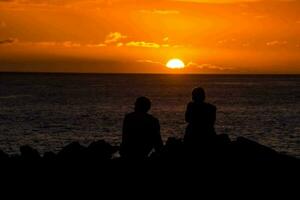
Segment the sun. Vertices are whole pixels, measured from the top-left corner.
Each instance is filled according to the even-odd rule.
[[[185,68],[185,65],[183,61],[179,59],[175,58],[170,60],[169,60],[166,65],[167,68],[174,69],[181,69]]]

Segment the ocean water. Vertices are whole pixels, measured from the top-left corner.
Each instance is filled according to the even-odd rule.
[[[10,153],[19,153],[19,146],[27,144],[36,148],[42,153],[49,151],[58,151],[64,146],[73,141],[78,141],[86,145],[95,140],[104,139],[113,144],[120,144],[122,121],[125,114],[132,111],[135,98],[143,95],[151,98],[153,106],[151,113],[160,119],[162,135],[165,141],[168,137],[183,137],[186,124],[184,120],[185,105],[191,100],[191,92],[194,87],[201,86],[207,90],[207,101],[215,104],[218,108],[216,129],[219,134],[224,133],[229,134],[232,139],[241,136],[251,139],[275,149],[280,152],[300,157],[300,76],[272,75],[134,75],[118,74],[114,75],[94,74],[26,74],[0,73],[0,149]]]

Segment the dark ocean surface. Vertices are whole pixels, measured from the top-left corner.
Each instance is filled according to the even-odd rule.
[[[143,95],[151,98],[153,105],[151,113],[160,119],[162,135],[165,141],[168,137],[183,137],[185,126],[184,115],[186,104],[190,101],[191,92],[194,87],[201,86],[207,90],[207,101],[215,104],[218,108],[216,129],[219,134],[224,133],[229,134],[232,139],[239,136],[243,136],[268,146],[280,152],[300,157],[300,76],[284,75],[135,75],[117,74],[113,75],[97,74],[26,74],[0,73],[0,149],[10,153],[19,153],[19,146],[27,144],[36,148],[42,153],[49,151],[57,151],[70,142],[78,141],[85,145],[95,140],[104,139],[113,144],[120,144],[122,121],[125,114],[132,111],[135,98]]]

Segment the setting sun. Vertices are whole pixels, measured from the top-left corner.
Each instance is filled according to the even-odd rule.
[[[209,74],[300,74],[300,0],[151,0],[143,0],[137,1],[127,0],[5,0],[0,0],[0,72],[51,72],[74,73],[166,73]]]
[[[181,69],[185,68],[185,66],[184,62],[179,59],[171,59],[171,61],[170,59],[166,65],[166,67],[170,68],[171,69]]]

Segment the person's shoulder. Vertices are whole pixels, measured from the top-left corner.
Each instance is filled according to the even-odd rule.
[[[192,101],[188,103],[188,106],[192,106],[196,103]]]
[[[207,107],[212,110],[217,110],[217,107],[214,105],[209,103],[205,103],[206,107]]]
[[[147,114],[148,118],[152,120],[154,122],[160,123],[159,122],[158,118],[157,118],[150,114]]]
[[[191,108],[196,104],[194,102],[190,102],[187,104],[187,108]]]

